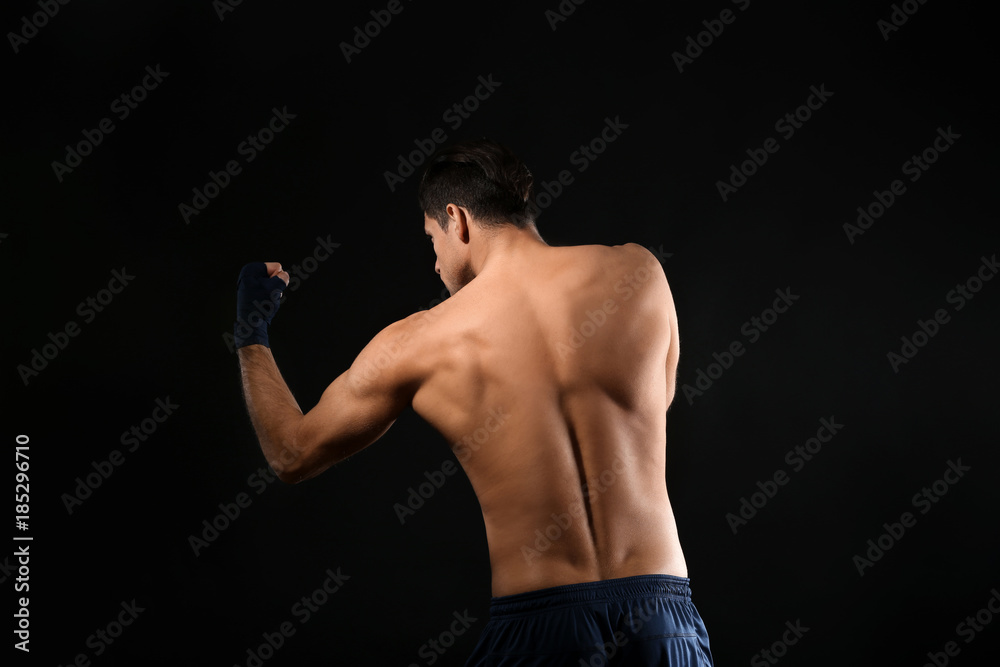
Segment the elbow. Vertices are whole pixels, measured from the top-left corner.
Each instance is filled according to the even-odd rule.
[[[294,485],[312,478],[326,470],[329,466],[320,467],[312,466],[295,466],[290,468],[284,468],[279,471],[275,469],[276,475],[280,481],[290,485]]]
[[[284,469],[279,470],[275,469],[276,476],[283,483],[292,485],[296,484],[305,479],[305,477],[298,473]]]
[[[285,443],[280,449],[276,458],[270,462],[271,467],[280,481],[287,484],[297,484],[312,476],[308,464],[309,460],[308,451],[298,442]]]
[[[277,460],[271,461],[271,466],[280,481],[287,484],[297,484],[316,476],[338,461],[331,460],[325,452],[326,448],[311,443],[298,438],[295,438],[280,449]]]
[[[278,479],[285,484],[296,484],[305,478],[299,468],[288,463],[282,463],[280,460],[270,461],[270,466]]]

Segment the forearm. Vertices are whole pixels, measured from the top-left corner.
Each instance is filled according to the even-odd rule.
[[[300,458],[296,436],[304,414],[282,377],[269,348],[262,345],[248,345],[238,349],[244,397],[251,420],[257,434],[263,452],[269,464],[283,480],[288,481],[286,475]]]

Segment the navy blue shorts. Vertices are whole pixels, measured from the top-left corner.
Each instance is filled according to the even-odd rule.
[[[636,576],[546,588],[512,595],[491,598],[490,619],[465,667],[515,667],[544,666],[601,667],[617,665],[655,665],[713,667],[708,635],[703,621],[691,600],[689,579],[658,574]]]

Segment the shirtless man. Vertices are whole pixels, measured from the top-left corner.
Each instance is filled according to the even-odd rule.
[[[317,475],[378,440],[408,405],[447,439],[473,486],[485,520],[492,574],[491,616],[467,665],[712,665],[708,636],[691,599],[685,563],[665,482],[666,412],[674,396],[679,347],[676,313],[664,271],[651,253],[639,245],[551,247],[540,237],[532,217],[532,176],[520,159],[492,140],[464,142],[439,151],[429,162],[418,191],[425,229],[437,257],[435,268],[452,297],[386,327],[363,349],[350,367],[330,384],[315,407],[304,415],[279,373],[268,346],[267,327],[289,278],[278,263],[247,264],[239,279],[236,336],[247,408],[267,460],[283,482],[296,483]]]

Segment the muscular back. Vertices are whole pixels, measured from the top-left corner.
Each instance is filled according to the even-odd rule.
[[[487,531],[495,597],[551,586],[642,574],[687,575],[665,483],[665,411],[673,398],[678,349],[676,319],[670,290],[657,260],[639,245],[622,246],[533,247],[525,253],[486,266],[477,277],[443,304],[404,320],[407,356],[420,368],[412,408],[447,438],[470,480],[481,505]]]

